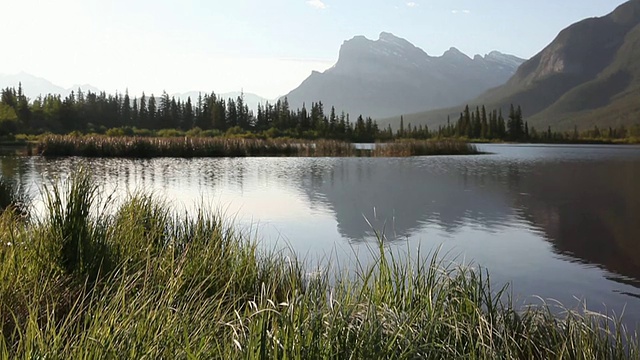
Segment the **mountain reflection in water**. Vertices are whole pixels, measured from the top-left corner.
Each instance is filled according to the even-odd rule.
[[[374,230],[383,231],[388,242],[399,248],[421,246],[428,251],[439,246],[488,268],[496,282],[512,282],[515,294],[549,296],[565,302],[587,299],[595,310],[626,308],[626,313],[635,325],[640,318],[640,195],[640,146],[540,146],[480,145],[480,150],[493,153],[489,155],[399,158],[250,158],[228,159],[153,159],[149,160],[64,158],[50,159],[7,156],[0,158],[2,173],[21,183],[37,198],[43,181],[64,176],[75,166],[83,165],[91,168],[106,191],[126,194],[142,189],[166,198],[172,206],[189,211],[195,205],[204,204],[222,208],[241,225],[249,225],[268,246],[281,238],[304,257],[332,253],[347,257],[359,256],[357,249],[376,240]]]

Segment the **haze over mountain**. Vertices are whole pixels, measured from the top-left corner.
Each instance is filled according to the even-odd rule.
[[[511,103],[521,105],[525,118],[530,124],[539,128],[550,126],[557,130],[570,129],[577,125],[581,130],[597,126],[614,126],[640,123],[640,0],[631,0],[621,5],[611,13],[602,17],[585,19],[566,28],[543,50],[521,66],[513,77],[504,85],[488,91],[468,103],[473,106],[485,104],[489,108],[501,108],[505,111]],[[434,125],[443,124],[448,116],[456,120],[465,102],[461,102],[455,107],[403,116],[405,123]],[[400,115],[380,121],[385,127],[387,123],[397,126]]]
[[[80,85],[75,85],[69,88],[65,88],[55,84],[46,79],[23,72],[16,74],[0,74],[0,88],[13,87],[17,89],[20,83],[22,85],[23,91],[26,96],[32,100],[41,95],[43,96],[49,94],[59,94],[64,97],[65,97],[71,93],[71,91],[77,91],[79,87],[84,91],[99,92],[100,90],[93,86],[88,84]]]
[[[524,60],[514,56],[494,51],[484,56],[476,55],[473,59],[452,47],[440,57],[431,56],[408,41],[383,31],[375,42],[362,36],[357,36],[343,43],[341,47],[337,63],[331,68],[321,73],[315,71],[298,87],[286,95],[291,107],[301,107],[305,102],[308,106],[311,102],[322,101],[325,107],[335,106],[338,111],[344,110],[352,115],[362,114],[366,116],[382,117],[453,105],[474,98],[486,90],[506,82]]]
[[[44,96],[48,94],[58,94],[64,97],[68,96],[72,91],[77,92],[79,88],[86,92],[87,90],[95,93],[99,93],[103,90],[89,84],[77,85],[67,88],[57,85],[46,79],[23,72],[16,74],[0,74],[0,90],[9,87],[17,88],[21,84],[25,94],[30,100],[34,100],[41,95]],[[216,94],[225,99],[233,98],[234,100],[243,94],[245,102],[250,110],[256,111],[258,103],[263,104],[270,100],[255,94],[249,93],[244,93],[240,91],[231,92]],[[185,102],[189,96],[193,102],[197,101],[199,95],[211,94],[211,91],[191,91],[184,93],[177,93],[170,95]],[[131,97],[139,96],[142,94],[130,94]],[[162,94],[154,94],[157,98]],[[146,96],[152,95],[147,92]]]

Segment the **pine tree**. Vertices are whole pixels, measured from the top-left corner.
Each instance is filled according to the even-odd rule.
[[[338,120],[336,115],[335,108],[336,107],[332,106],[330,111],[329,122],[329,132],[333,138],[333,135],[334,137],[338,124]]]
[[[227,109],[226,116],[227,124],[227,128],[230,128],[238,126],[238,114],[237,110],[236,103],[233,99],[229,98],[227,102]]]
[[[249,130],[250,126],[249,112],[248,107],[245,103],[244,98],[244,94],[245,93],[241,92],[240,96],[238,96],[236,100],[236,104],[237,110],[236,109],[238,126],[240,126],[244,130]]]
[[[517,134],[516,127],[517,129],[515,109],[512,103],[510,106],[510,108],[507,123],[508,138],[513,141],[517,139]]]
[[[365,123],[365,128],[366,140],[369,142],[373,141],[374,135],[374,128],[373,121],[371,117],[367,117]]]
[[[148,118],[147,122],[149,126],[147,127],[150,129],[157,129],[159,128],[157,118],[158,117],[157,112],[157,108],[155,96],[151,93],[148,104]]]
[[[506,130],[505,121],[502,112],[501,108],[498,112],[497,125],[497,130],[498,138],[503,140],[506,139]]]
[[[29,106],[29,102],[28,98],[24,95],[21,82],[20,82],[18,87],[16,112],[17,117],[19,122],[21,122],[24,127],[28,129],[31,124],[31,111]]]
[[[521,108],[518,104],[518,106],[515,113],[516,125],[516,131],[517,139],[515,140],[521,140],[525,137],[524,124],[522,112]]]
[[[191,100],[191,97],[188,97],[186,102],[184,106],[184,109],[181,127],[183,130],[187,130],[191,129],[195,127],[194,112]]]
[[[309,117],[309,115],[306,108],[306,104],[304,102],[300,111],[299,118],[299,131],[304,132],[304,131],[308,131],[311,127],[311,123]],[[312,103],[312,112],[313,114],[313,109],[316,105]]]
[[[145,93],[143,92],[140,98],[139,105],[139,123],[142,128],[150,129],[151,125],[148,120],[148,110],[147,106]]]
[[[483,140],[488,138],[489,130],[489,126],[488,122],[486,109],[484,105],[482,107],[480,118],[481,116],[481,125],[480,136]]]
[[[139,110],[138,99],[134,97],[134,98],[132,102],[131,123],[125,125],[130,126],[138,127],[140,126],[139,119]]]
[[[180,103],[176,101],[174,97],[171,97],[170,104],[170,113],[168,119],[168,123],[166,124],[166,128],[171,129],[176,129],[180,128],[180,124],[182,123],[182,118],[181,107]]]
[[[128,94],[128,88],[125,92],[125,95],[123,101],[121,113],[121,117],[120,124],[123,125],[127,125],[131,123],[131,109],[130,98]]]
[[[173,127],[170,125],[172,124],[171,115],[171,99],[167,93],[164,90],[160,100],[159,109],[158,109],[160,121],[160,128],[168,129]]]

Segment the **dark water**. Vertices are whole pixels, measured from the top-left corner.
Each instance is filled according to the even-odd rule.
[[[538,302],[534,295],[560,301],[572,309],[584,303],[592,310],[625,315],[625,323],[634,327],[640,320],[640,147],[606,146],[537,146],[481,145],[481,149],[495,154],[476,156],[396,158],[292,158],[103,160],[2,157],[3,174],[16,178],[37,194],[44,179],[61,176],[79,164],[88,165],[108,190],[123,194],[137,190],[152,191],[165,198],[176,208],[188,211],[196,204],[207,204],[233,218],[238,225],[256,233],[266,247],[287,245],[304,257],[313,259],[324,256],[347,262],[355,257],[367,258],[366,246],[375,240],[373,229],[382,231],[394,247],[414,253],[419,246],[423,254],[438,247],[457,262],[479,264],[488,269],[495,284],[511,282],[514,297],[521,302]]]

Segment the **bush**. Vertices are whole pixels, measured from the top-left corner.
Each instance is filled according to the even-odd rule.
[[[184,132],[181,131],[176,129],[161,129],[156,132],[156,135],[160,137],[170,138],[171,137],[181,137],[185,136]]]
[[[202,130],[201,128],[197,127],[196,127],[189,130],[185,133],[186,136],[191,137],[197,137],[201,136]]]
[[[107,130],[106,130],[105,134],[110,137],[130,136],[134,135],[134,131],[133,128],[129,127],[120,127],[118,128],[111,128]]]
[[[147,129],[139,129],[134,127],[133,130],[133,134],[134,136],[151,137],[156,135],[151,130]]]

